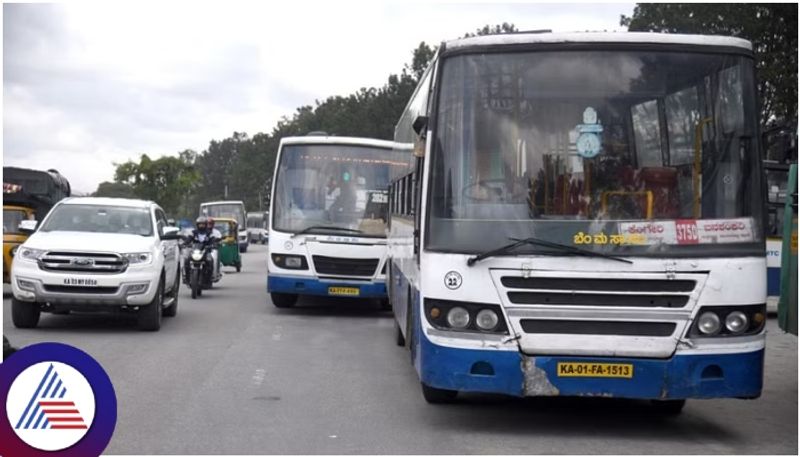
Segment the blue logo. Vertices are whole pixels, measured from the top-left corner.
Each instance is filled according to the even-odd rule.
[[[0,455],[16,456],[83,457],[99,456],[107,446],[115,428],[117,412],[116,396],[110,379],[100,365],[90,356],[77,348],[57,343],[42,343],[29,346],[19,351],[0,364],[0,398],[5,407],[5,414],[0,414]]]

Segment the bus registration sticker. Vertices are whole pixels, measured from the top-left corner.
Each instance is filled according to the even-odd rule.
[[[621,378],[633,378],[633,364],[590,363],[582,362],[559,362],[557,365],[557,375],[560,377],[598,377]]]
[[[328,287],[328,295],[351,296],[360,296],[360,289],[356,287]]]

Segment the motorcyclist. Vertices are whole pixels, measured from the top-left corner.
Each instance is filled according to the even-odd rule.
[[[218,249],[216,243],[212,253],[212,255],[214,268],[213,273],[214,278],[220,278],[220,268],[221,268]],[[212,239],[217,241],[221,241],[222,237],[221,232],[214,227],[215,222],[212,217],[207,217],[208,225],[208,230]]]

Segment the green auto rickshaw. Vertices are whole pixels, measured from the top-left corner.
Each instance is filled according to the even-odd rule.
[[[227,218],[218,218],[214,217],[214,228],[218,230],[222,237],[219,248],[219,259],[221,264],[225,266],[231,266],[235,267],[237,272],[241,272],[241,258],[237,239],[238,229],[238,224],[235,219]]]

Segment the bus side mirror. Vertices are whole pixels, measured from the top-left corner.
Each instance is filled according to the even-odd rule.
[[[426,130],[429,118],[426,116],[419,115],[414,121],[412,125],[413,130],[415,131],[417,135],[422,136],[423,132]]]
[[[31,234],[35,231],[37,224],[37,220],[21,220],[18,226],[19,232],[27,234]]]

